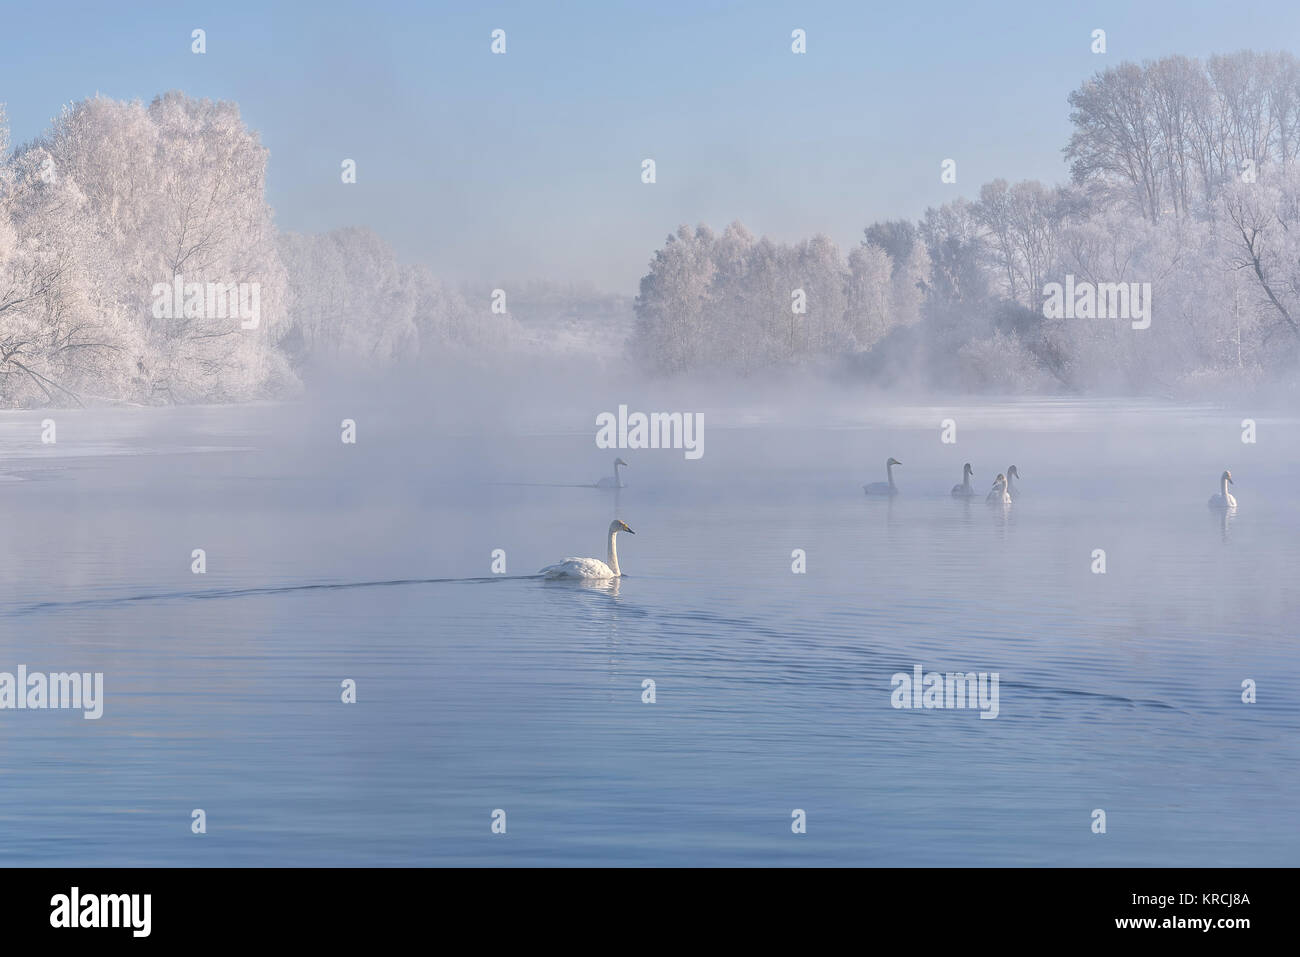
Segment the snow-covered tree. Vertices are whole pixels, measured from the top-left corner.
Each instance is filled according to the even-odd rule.
[[[28,286],[20,306],[12,304],[0,320],[6,382],[15,383],[15,368],[38,383],[50,402],[77,394],[173,401],[247,399],[293,381],[277,345],[283,333],[285,273],[275,249],[271,212],[265,201],[266,151],[242,122],[235,106],[168,93],[147,106],[96,97],[67,106],[48,134],[8,159],[3,201],[10,229],[17,229],[17,248],[5,266],[12,287],[22,278]],[[178,282],[185,295],[159,309],[159,289],[173,290]]]

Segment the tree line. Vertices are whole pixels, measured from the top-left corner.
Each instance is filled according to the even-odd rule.
[[[927,209],[919,220],[873,223],[846,257],[825,235],[791,245],[755,238],[737,222],[718,235],[707,227],[681,228],[656,252],[640,285],[633,355],[642,366],[661,374],[724,368],[746,374],[777,366],[814,364],[885,382],[908,380],[959,388],[1173,391],[1221,382],[1295,375],[1300,331],[1300,68],[1291,54],[1242,52],[1201,61],[1179,56],[1103,69],[1068,96],[1073,133],[1063,151],[1071,176],[1062,184],[997,180],[983,185],[976,196]],[[1124,320],[1051,320],[1043,315],[1044,289],[1068,276],[1087,283],[1151,283],[1153,307],[1151,327],[1137,332]],[[805,312],[795,309],[796,289],[805,294]]]

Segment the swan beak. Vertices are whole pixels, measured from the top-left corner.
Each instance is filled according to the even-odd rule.
[[[1230,477],[1228,477],[1228,480],[1229,484],[1235,484],[1234,480]]]
[[[625,531],[629,534],[637,534],[629,527],[624,526],[624,531]]]

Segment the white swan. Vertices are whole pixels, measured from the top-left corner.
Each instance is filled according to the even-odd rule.
[[[619,471],[619,467],[628,467],[627,463],[619,457],[615,459],[614,466],[614,475],[612,479],[607,476],[600,479],[595,483],[595,487],[600,488],[622,488],[626,486],[621,479]]]
[[[996,478],[992,489],[986,498],[986,503],[993,505],[1008,505],[1012,503],[1012,499],[1007,490],[1007,480],[1005,474],[999,473]]]
[[[970,480],[973,475],[973,471],[970,463],[965,463],[963,471],[963,482],[953,487],[951,495],[956,498],[969,498],[978,494],[971,484]]]
[[[623,521],[615,519],[610,525],[608,531],[608,541],[607,562],[592,558],[567,558],[558,563],[547,566],[539,570],[538,575],[548,579],[575,579],[602,580],[619,578],[621,574],[616,551],[616,536],[620,531],[635,534]]]
[[[1011,465],[1006,472],[1006,493],[1014,499],[1018,494],[1018,490],[1012,481],[1013,477],[1019,480],[1020,476],[1016,465]]]
[[[1237,502],[1234,496],[1227,491],[1230,483],[1234,484],[1230,471],[1225,470],[1222,474],[1220,480],[1220,492],[1210,497],[1208,504],[1210,508],[1236,508]]]
[[[894,482],[892,471],[893,466],[902,466],[902,463],[890,456],[886,464],[888,482],[877,482],[864,485],[864,492],[869,495],[898,495],[898,489]]]

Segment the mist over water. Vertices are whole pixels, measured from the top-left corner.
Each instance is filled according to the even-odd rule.
[[[191,23],[170,8],[9,5],[0,77],[0,864],[20,867],[459,866],[1294,866],[1300,849],[1300,56],[1284,47],[1300,21],[1296,3],[1112,5],[1054,16],[1035,5],[780,4],[512,4],[492,16],[442,3],[268,5],[231,0]],[[1065,894],[1083,926],[1152,907],[1165,927],[1248,928],[1246,885],[1203,887],[1200,902],[1093,874]],[[191,875],[158,887],[161,934],[186,921],[168,895],[252,914],[284,897],[198,886]],[[75,873],[49,926],[115,923],[122,898],[78,913]],[[963,899],[975,920],[1006,908],[1005,880]]]
[[[104,717],[88,722],[77,711],[8,711],[0,806],[0,853],[7,864],[883,864],[1283,865],[1295,861],[1300,711],[1295,643],[1299,422],[1291,411],[1141,400],[903,398],[827,388],[748,395],[723,382],[690,390],[575,376],[565,384],[523,375],[490,381],[446,373],[431,381],[298,404],[57,412],[58,444],[39,444],[41,412],[0,415],[0,484],[8,503],[0,550],[3,669],[104,671]],[[596,449],[594,416],[624,403],[634,410],[703,412],[705,452]],[[1000,713],[892,708],[891,675],[923,670],[999,673]],[[606,526],[617,516],[637,532],[618,538],[623,580],[597,588],[530,578],[542,566],[570,555],[604,557]],[[1010,510],[983,504],[994,476],[1015,463],[1023,475]],[[1205,507],[1222,469],[1232,468],[1240,508],[1230,516]],[[864,496],[893,455],[900,496]],[[615,454],[627,459],[624,490],[581,488],[610,473]],[[966,504],[948,495],[969,460],[979,497]],[[507,835],[489,833],[493,808],[507,810]],[[792,809],[808,812],[808,834],[790,834]],[[190,834],[192,809],[206,810],[208,834]],[[192,549],[206,550],[207,574],[190,573]],[[357,704],[339,702],[343,679],[357,681]],[[356,445],[339,441],[343,418],[357,422]],[[1244,417],[1256,419],[1258,442],[1240,442]],[[1106,809],[1107,834],[1090,832],[1093,809]],[[940,442],[942,419],[956,420],[957,443]],[[1258,703],[1241,702],[1243,679],[1258,683]],[[492,550],[505,550],[506,574],[492,575]],[[1107,573],[1092,574],[1093,550],[1106,550]],[[807,573],[791,573],[793,549],[806,552]],[[641,702],[645,678],[656,682],[656,703]]]

